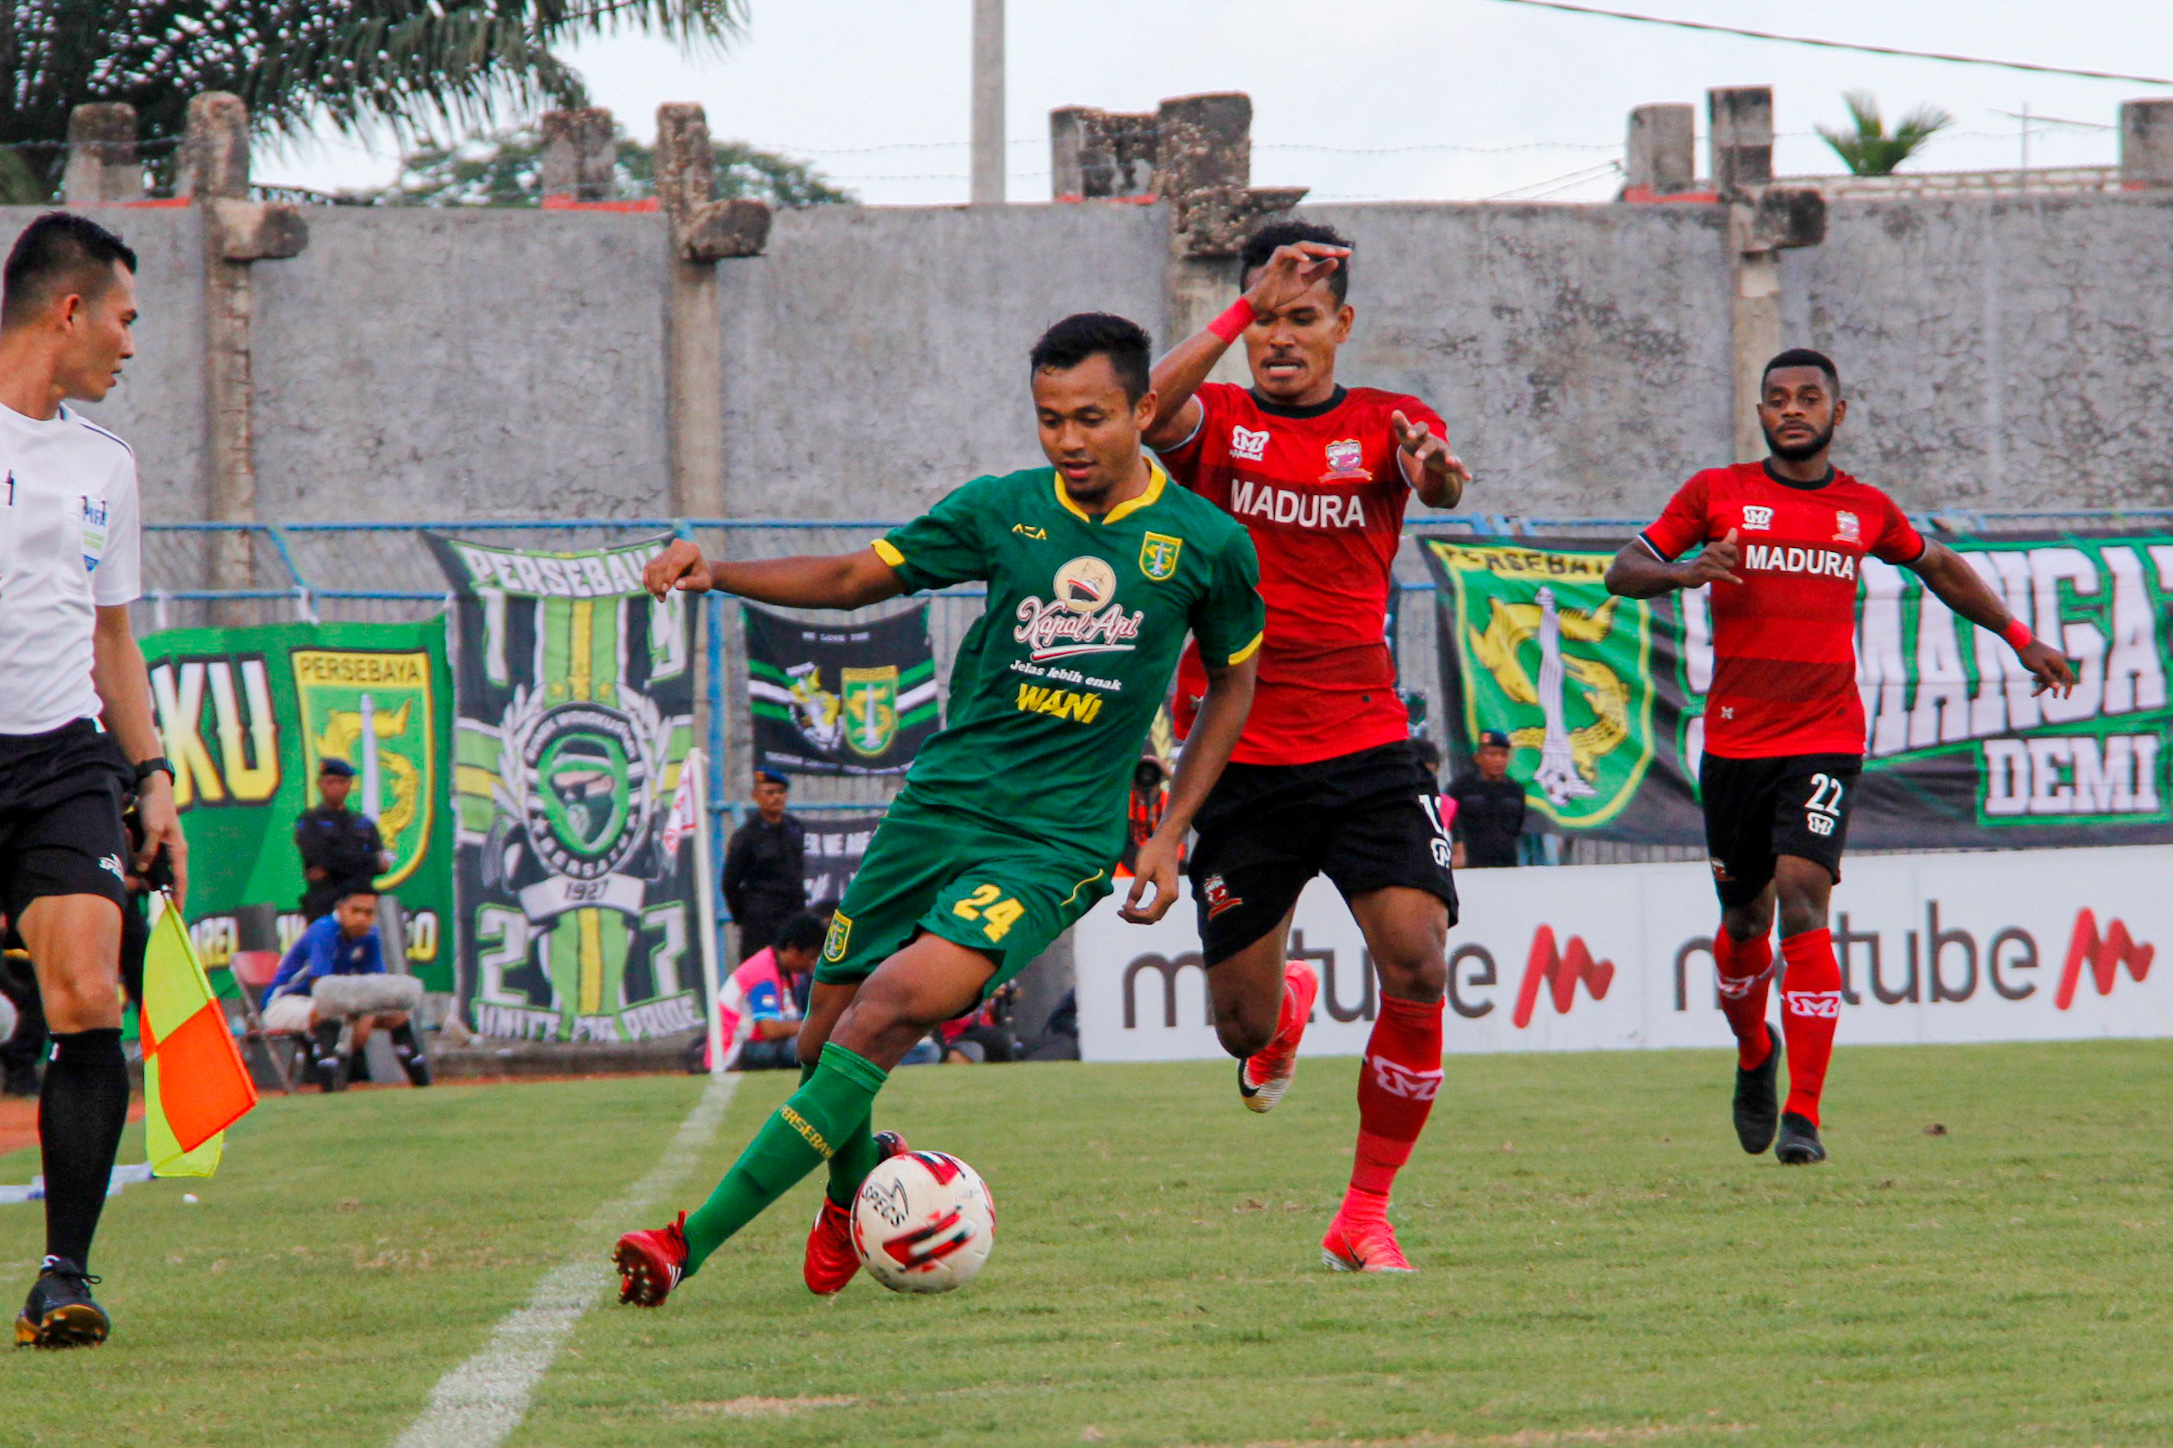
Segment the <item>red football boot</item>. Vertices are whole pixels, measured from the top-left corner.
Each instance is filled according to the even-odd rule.
[[[1398,1243],[1386,1215],[1384,1197],[1379,1214],[1353,1211],[1348,1200],[1332,1221],[1322,1240],[1323,1262],[1333,1270],[1349,1272],[1414,1272]]]
[[[1280,1102],[1294,1076],[1299,1047],[1319,989],[1319,977],[1310,965],[1300,960],[1286,961],[1286,984],[1277,1031],[1268,1046],[1239,1062],[1238,1083],[1242,1101],[1251,1110],[1264,1114]]]
[[[810,1292],[825,1297],[841,1292],[859,1272],[862,1264],[852,1239],[852,1209],[837,1204],[825,1194],[807,1240],[802,1276]],[[880,1161],[906,1152],[906,1140],[899,1132],[885,1131],[874,1134]]]
[[[685,1274],[689,1250],[683,1230],[686,1214],[682,1211],[676,1220],[661,1228],[627,1233],[619,1239],[612,1258],[621,1274],[620,1303],[646,1307],[660,1307]]]

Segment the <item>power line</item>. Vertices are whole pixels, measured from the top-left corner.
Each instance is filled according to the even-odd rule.
[[[1694,31],[1723,34],[1743,38],[1894,57],[1997,68],[2057,76],[2130,82],[2156,86],[2173,86],[2173,78],[2073,68],[1908,49],[1768,32],[1733,26],[1613,10],[1555,0],[1493,0],[1503,3]]]

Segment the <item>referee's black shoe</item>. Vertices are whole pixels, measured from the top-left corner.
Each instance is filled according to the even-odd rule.
[[[1769,1050],[1759,1066],[1748,1069],[1737,1067],[1733,1106],[1733,1121],[1742,1148],[1749,1154],[1763,1154],[1773,1143],[1780,1116],[1776,1086],[1777,1070],[1782,1054],[1780,1033],[1766,1022]]]
[[[110,1318],[91,1296],[88,1287],[101,1281],[66,1258],[47,1256],[15,1326],[17,1347],[29,1346],[49,1349],[96,1346],[105,1340],[110,1330]]]
[[[1795,1165],[1812,1164],[1825,1161],[1827,1157],[1816,1126],[1800,1114],[1789,1112],[1781,1117],[1778,1140],[1775,1150],[1776,1157],[1782,1164]]]

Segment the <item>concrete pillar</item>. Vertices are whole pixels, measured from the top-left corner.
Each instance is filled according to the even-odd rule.
[[[1158,138],[1157,116],[1150,114],[1114,113],[1086,107],[1066,107],[1050,112],[1052,195],[1059,201],[1150,197],[1160,193],[1155,167]]]
[[[1001,205],[1006,199],[1005,76],[1005,0],[973,0],[971,141],[972,145],[970,200],[974,205]]]
[[[293,205],[250,201],[248,123],[244,102],[230,93],[199,93],[189,102],[183,148],[183,183],[201,217],[204,240],[205,386],[209,517],[213,522],[257,522],[257,481],[253,460],[252,263],[297,256],[307,244],[307,229]],[[251,535],[223,535],[210,560],[214,588],[245,588],[257,586]],[[220,622],[248,622],[247,609],[227,608]]]
[[[1629,115],[1626,151],[1626,191],[1639,199],[1674,195],[1694,190],[1696,182],[1694,108],[1688,104],[1649,104],[1634,108]]]
[[[2120,106],[2119,121],[2121,179],[2124,189],[2173,186],[2173,100],[2149,99],[2125,102]]]
[[[1755,413],[1765,363],[1782,349],[1780,254],[1782,250],[1821,244],[1825,229],[1825,201],[1817,190],[1769,187],[1728,203],[1728,236],[1732,265],[1731,319],[1735,458],[1739,462],[1755,462],[1766,456],[1767,446]]]
[[[616,136],[610,110],[593,107],[544,112],[541,122],[541,184],[545,201],[597,202],[611,199],[615,188]]]
[[[1717,88],[1708,91],[1709,119],[1710,173],[1713,186],[1725,198],[1736,192],[1746,192],[1767,185],[1772,181],[1773,105],[1771,86]]]
[[[692,104],[664,104],[658,111],[656,191],[670,231],[666,393],[670,434],[674,514],[679,516],[722,517],[725,511],[723,439],[723,347],[716,261],[692,259],[682,242],[692,222],[714,198],[714,154],[703,108]]]
[[[1216,93],[1164,100],[1157,114],[1156,183],[1170,206],[1171,248],[1166,280],[1168,346],[1204,327],[1231,302],[1239,278],[1237,257],[1245,237],[1269,216],[1296,206],[1306,188],[1255,188],[1250,185],[1250,97],[1242,93]],[[1249,380],[1241,349],[1230,350],[1213,373],[1213,379],[1243,383]]]
[[[98,103],[73,106],[69,118],[68,155],[62,187],[65,205],[80,206],[136,201],[143,197],[143,173],[137,150],[138,117],[134,107],[123,103]]]
[[[247,201],[249,182],[247,115],[239,96],[212,91],[193,97],[188,105],[184,146],[184,181],[189,196],[204,216],[204,277],[206,448],[209,518],[216,522],[243,524],[256,522],[256,478],[253,458],[251,321],[253,302],[249,267],[225,259],[213,210],[220,200]],[[214,588],[255,588],[253,539],[249,534],[221,534],[210,560]],[[227,607],[220,623],[247,622],[247,610]]]

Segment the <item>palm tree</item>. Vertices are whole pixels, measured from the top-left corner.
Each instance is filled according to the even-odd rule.
[[[722,49],[744,26],[746,0],[10,0],[0,8],[0,143],[23,165],[0,168],[0,188],[21,189],[25,169],[50,195],[64,166],[68,114],[77,103],[124,101],[137,109],[147,162],[160,169],[184,135],[188,100],[204,90],[228,90],[242,97],[260,134],[292,137],[326,121],[343,134],[386,122],[405,139],[433,126],[459,131],[486,125],[508,111],[586,104],[584,83],[553,51],[583,38],[625,30],[663,35],[688,48]]]
[[[1953,115],[1935,106],[1922,106],[1903,117],[1892,134],[1888,134],[1877,103],[1869,91],[1850,91],[1843,96],[1854,126],[1853,131],[1820,126],[1816,129],[1856,176],[1890,176],[1902,162],[1921,149],[1937,132],[1953,124]]]

